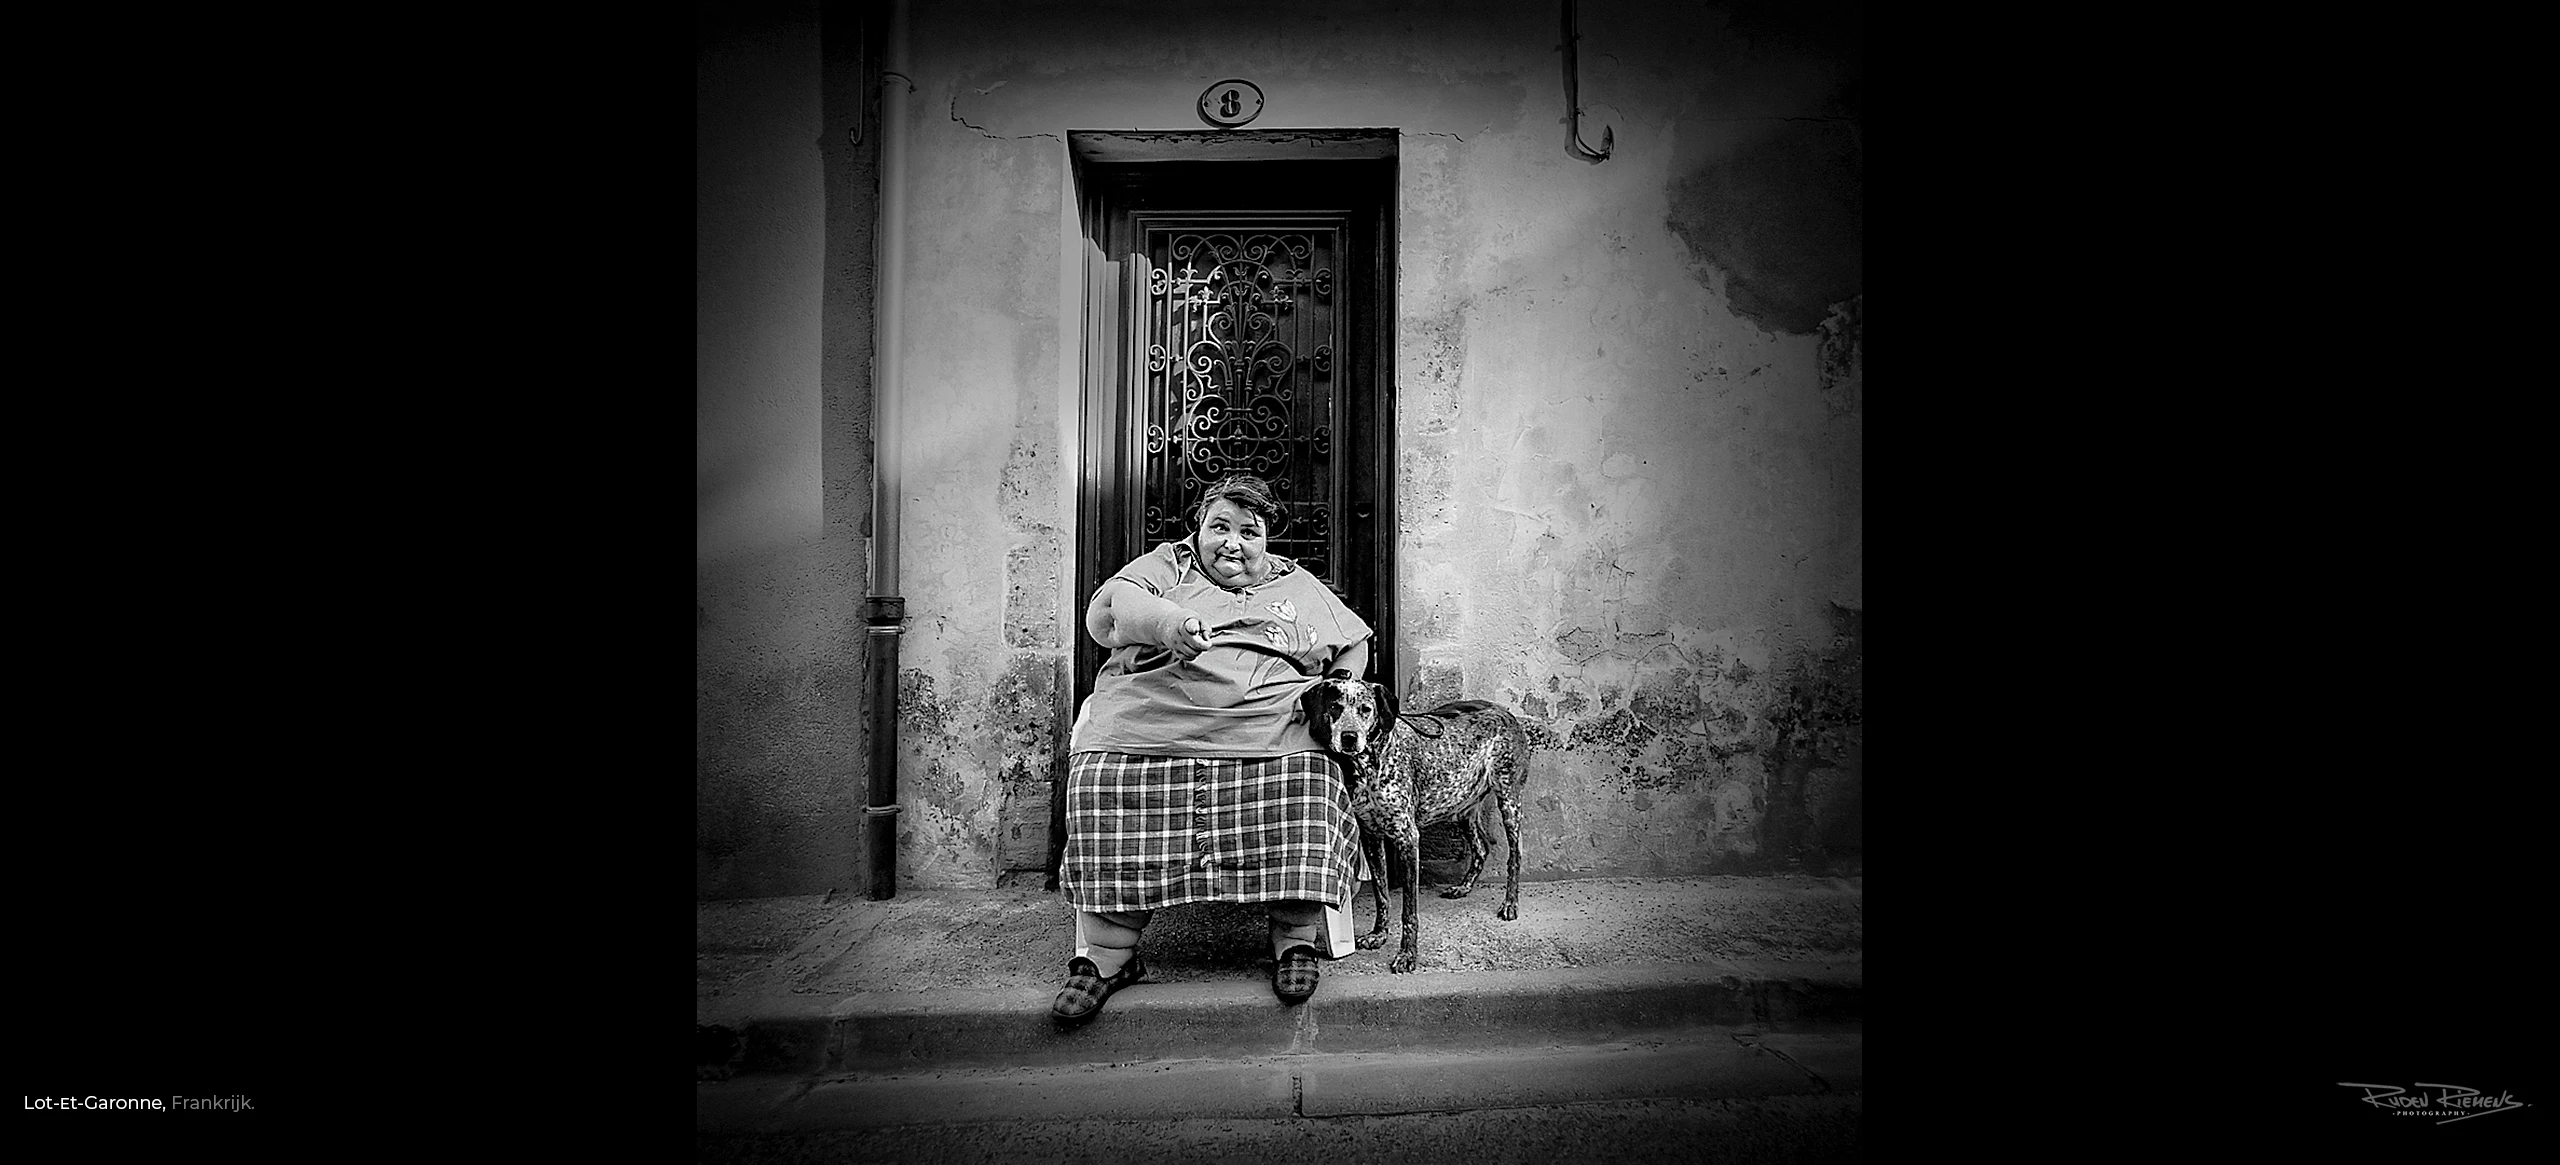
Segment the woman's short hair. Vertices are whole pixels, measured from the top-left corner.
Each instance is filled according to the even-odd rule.
[[[1276,497],[1269,483],[1253,475],[1233,475],[1221,479],[1206,488],[1190,512],[1195,530],[1204,522],[1208,508],[1218,499],[1224,498],[1261,519],[1266,527],[1265,536],[1275,536],[1287,523],[1287,509]]]

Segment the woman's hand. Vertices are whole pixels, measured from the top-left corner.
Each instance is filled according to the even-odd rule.
[[[1338,674],[1354,680],[1365,679],[1370,664],[1371,642],[1370,637],[1364,637],[1356,643],[1336,654],[1329,664],[1325,673],[1329,676]]]
[[[1186,662],[1209,648],[1206,622],[1196,613],[1148,592],[1125,580],[1112,579],[1099,589],[1087,610],[1087,628],[1099,645],[1109,648],[1137,645],[1164,647]]]
[[[1195,658],[1209,648],[1205,624],[1199,616],[1186,613],[1175,630],[1174,640],[1166,645],[1181,660],[1188,661]]]

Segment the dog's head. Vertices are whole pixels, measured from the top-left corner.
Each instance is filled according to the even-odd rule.
[[[1396,715],[1393,701],[1385,685],[1332,676],[1309,685],[1300,701],[1312,734],[1322,748],[1334,753],[1354,758],[1366,756],[1382,746]]]

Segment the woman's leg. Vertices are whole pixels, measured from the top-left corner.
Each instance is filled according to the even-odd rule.
[[[1077,912],[1076,956],[1069,961],[1067,977],[1052,1007],[1052,1018],[1070,1026],[1090,1020],[1114,991],[1144,977],[1143,964],[1137,962],[1136,949],[1141,932],[1151,913],[1147,911],[1106,912]]]
[[[1322,955],[1329,953],[1323,929],[1323,906],[1318,901],[1275,901],[1269,905],[1270,930],[1275,958],[1295,946],[1307,946]]]
[[[1151,911],[1078,912],[1076,954],[1092,961],[1102,978],[1116,976],[1134,955],[1141,933],[1151,916]]]
[[[1319,957],[1328,952],[1329,945],[1324,936],[1323,906],[1315,901],[1281,901],[1272,903],[1269,910],[1274,957],[1273,985],[1275,992],[1284,1003],[1298,1003],[1312,995],[1319,979]]]

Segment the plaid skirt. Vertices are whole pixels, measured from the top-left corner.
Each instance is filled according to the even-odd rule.
[[[1254,902],[1307,899],[1346,909],[1362,865],[1357,828],[1337,763],[1321,751],[1255,759],[1152,757],[1110,752],[1074,753],[1067,785],[1067,836],[1059,883],[1068,902],[1080,911],[1150,910],[1198,901]]]

